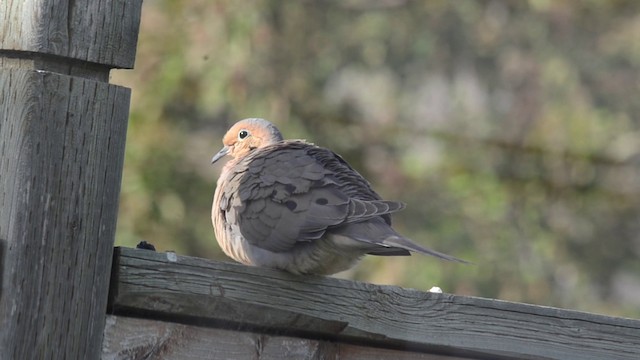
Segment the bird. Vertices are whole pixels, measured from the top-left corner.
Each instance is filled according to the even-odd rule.
[[[223,167],[215,189],[212,207],[212,222],[216,239],[225,254],[236,261],[247,265],[278,269],[301,275],[330,275],[352,268],[364,255],[393,256],[407,256],[413,252],[462,263],[466,261],[426,248],[399,234],[391,227],[391,214],[406,208],[402,202],[384,200],[372,188],[369,182],[346,162],[342,157],[330,150],[302,140],[286,140],[274,124],[262,118],[248,118],[237,122],[223,135],[223,148],[212,157],[212,165],[227,155],[231,158]]]

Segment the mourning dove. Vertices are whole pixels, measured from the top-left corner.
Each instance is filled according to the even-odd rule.
[[[231,127],[223,138],[224,147],[212,158],[212,164],[229,154],[232,159],[225,164],[217,183],[212,206],[212,221],[217,241],[228,256],[243,264],[281,269],[295,274],[333,274],[350,268],[366,254],[377,255],[408,255],[412,252],[431,255],[442,259],[465,262],[454,257],[431,250],[416,244],[392,229],[390,214],[403,209],[404,203],[382,200],[365,179],[344,160],[332,151],[301,140],[284,140],[279,130],[271,123],[261,118],[243,119]]]

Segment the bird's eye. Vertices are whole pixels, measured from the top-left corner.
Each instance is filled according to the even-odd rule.
[[[238,134],[238,139],[240,139],[241,140],[246,138],[249,134],[249,132],[248,131],[243,129],[244,130],[240,130]]]

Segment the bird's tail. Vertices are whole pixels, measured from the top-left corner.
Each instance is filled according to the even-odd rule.
[[[381,245],[390,247],[395,248],[399,248],[418,253],[433,256],[445,260],[458,262],[462,263],[469,264],[470,262],[433,250],[419,245],[415,243],[409,239],[404,237],[400,235],[393,235],[388,237],[382,241]]]
[[[333,230],[333,234],[357,241],[361,244],[368,254],[383,256],[406,256],[413,252],[433,256],[441,259],[463,263],[470,263],[466,261],[422,246],[415,243],[411,240],[395,232],[382,218],[378,217],[362,222],[347,224]]]

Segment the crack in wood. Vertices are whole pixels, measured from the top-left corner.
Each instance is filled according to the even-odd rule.
[[[32,70],[42,71],[71,76],[108,83],[111,66],[79,60],[56,55],[46,54],[28,51],[4,50],[0,50],[0,67],[5,68],[18,68]]]

